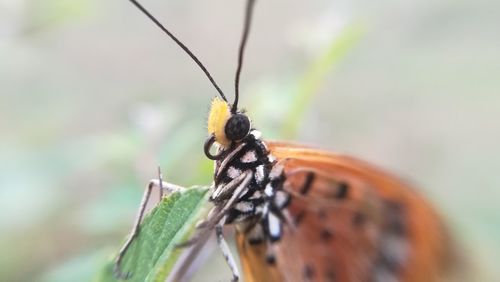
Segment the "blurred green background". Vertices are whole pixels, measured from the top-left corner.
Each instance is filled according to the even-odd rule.
[[[160,164],[168,181],[186,185],[210,183],[211,163],[205,159],[202,151],[209,100],[216,92],[193,62],[184,54],[127,1],[0,0],[0,281],[89,281],[105,261],[114,255],[130,227],[145,184],[156,175],[156,166]],[[500,149],[500,78],[500,2],[493,0],[394,1],[328,0],[294,1],[286,0],[262,1],[258,3],[243,74],[241,103],[267,138],[286,138],[353,155],[380,165],[419,186],[447,218],[477,276],[484,281],[499,281],[500,273],[498,266],[500,246]],[[244,5],[243,0],[180,1],[143,0],[145,4],[201,58],[228,96],[232,98],[234,73]],[[230,277],[219,253],[215,252],[196,279],[213,281]]]

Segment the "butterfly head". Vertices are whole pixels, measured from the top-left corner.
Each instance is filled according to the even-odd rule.
[[[243,61],[243,56],[250,28],[252,12],[255,0],[248,0],[244,25],[243,32],[238,53],[238,63],[235,78],[235,94],[233,102],[229,104],[228,100],[220,88],[206,68],[197,57],[193,54],[189,48],[185,45],[156,19],[151,13],[135,0],[130,0],[133,4],[149,18],[188,55],[189,55],[205,74],[214,87],[218,91],[218,96],[212,102],[208,120],[208,129],[209,137],[205,142],[204,149],[206,156],[213,160],[218,160],[222,158],[224,152],[231,148],[231,145],[235,144],[244,139],[250,132],[251,126],[250,119],[242,112],[238,110],[239,90],[239,84]],[[213,155],[209,152],[214,142],[220,145],[218,155]]]
[[[251,127],[251,122],[247,115],[240,111],[232,109],[229,103],[219,98],[214,98],[211,105],[208,120],[208,130],[209,138],[207,142],[212,139],[211,143],[216,142],[224,148],[228,148],[231,144],[242,140],[249,134]]]

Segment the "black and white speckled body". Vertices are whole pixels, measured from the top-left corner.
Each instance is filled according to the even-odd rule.
[[[290,202],[290,195],[282,189],[285,178],[282,167],[276,161],[260,138],[260,131],[252,130],[245,138],[226,151],[221,159],[216,162],[215,173],[215,188],[209,200],[216,205],[225,201],[230,197],[224,190],[230,182],[244,173],[250,173],[252,177],[250,182],[244,189],[236,203],[226,214],[224,224],[235,224],[238,230],[246,233],[250,243],[258,243],[264,241],[276,241],[280,239],[282,234],[282,221],[283,217],[282,210]]]

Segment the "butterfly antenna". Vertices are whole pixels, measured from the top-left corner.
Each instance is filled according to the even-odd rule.
[[[201,62],[189,49],[186,45],[185,45],[166,28],[147,10],[139,3],[135,0],[130,0],[130,1],[165,33],[182,49],[188,54],[201,69],[205,74],[216,89],[221,97],[224,101],[228,102],[225,96],[222,91],[213,78],[206,68]]]
[[[247,3],[246,8],[244,25],[243,32],[239,48],[238,63],[235,78],[235,96],[231,111],[233,113],[237,112],[237,108],[239,96],[239,84],[240,78],[243,62],[243,57],[248,37],[250,30],[251,22],[255,0],[248,0]]]

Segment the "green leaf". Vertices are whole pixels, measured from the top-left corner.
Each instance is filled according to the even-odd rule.
[[[126,281],[164,281],[168,275],[182,251],[176,246],[188,239],[194,229],[195,223],[205,214],[207,201],[206,197],[208,189],[207,187],[193,187],[181,192],[173,193],[167,197],[145,217],[141,225],[140,233],[130,246],[123,259],[122,264],[122,272],[131,272],[132,276]],[[113,274],[113,268],[114,264],[110,260],[95,280],[102,282],[109,281],[118,281]]]

